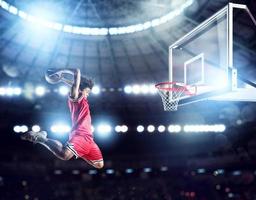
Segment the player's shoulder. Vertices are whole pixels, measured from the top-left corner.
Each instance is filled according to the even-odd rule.
[[[77,102],[81,102],[81,99],[82,101],[85,97],[81,94],[83,93],[79,93],[78,97],[77,98],[73,98],[70,94],[68,97],[69,101],[76,103]]]

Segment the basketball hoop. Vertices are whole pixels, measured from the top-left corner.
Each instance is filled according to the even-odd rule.
[[[165,112],[166,111],[177,111],[179,101],[182,95],[183,94],[191,96],[196,94],[197,89],[196,86],[191,86],[183,84],[185,83],[169,82],[163,82],[155,85],[156,89],[157,88],[162,100]]]

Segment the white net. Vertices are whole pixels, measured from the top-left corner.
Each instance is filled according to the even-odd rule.
[[[159,95],[160,94],[163,104],[165,112],[166,111],[177,111],[178,107],[179,99],[180,101],[180,96],[185,92],[186,88],[187,87],[177,85],[175,84],[165,83],[167,84],[162,84],[161,87],[157,87],[158,91]]]

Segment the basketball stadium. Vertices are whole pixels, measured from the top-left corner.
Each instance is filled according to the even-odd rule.
[[[254,0],[33,0],[0,0],[0,191],[0,200],[179,200],[256,200],[256,17],[256,5]]]

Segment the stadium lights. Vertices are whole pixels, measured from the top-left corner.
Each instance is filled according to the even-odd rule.
[[[132,87],[128,85],[124,87],[124,92],[128,94],[132,93]]]
[[[122,128],[120,128],[122,127],[118,125],[115,127],[115,131],[118,133],[120,133]]]
[[[165,126],[161,125],[159,126],[158,127],[158,132],[164,132],[165,130]]]
[[[164,166],[163,166],[159,169],[163,172],[168,171],[168,167]]]
[[[155,127],[152,125],[150,125],[147,127],[147,131],[151,133],[155,131]]]
[[[120,131],[121,133],[121,127],[122,126],[118,125],[115,127],[115,131],[119,133]]]
[[[177,133],[181,131],[181,126],[179,125],[169,125],[168,127],[168,131],[171,133]]]
[[[32,127],[32,131],[37,132],[39,132],[41,129],[39,125],[33,125]]]
[[[28,127],[26,125],[22,125],[20,128],[20,132],[24,133],[28,131]]]
[[[23,126],[16,125],[15,127],[14,125],[13,131],[17,133],[24,133],[28,131],[28,127],[25,125],[21,125]]]
[[[16,95],[20,95],[22,93],[22,89],[17,87],[15,88],[13,88],[13,94]]]
[[[45,95],[46,91],[45,87],[41,86],[37,86],[35,89],[35,93],[36,95],[41,97],[41,96]]]
[[[140,125],[138,126],[137,127],[137,132],[141,133],[142,132],[144,131],[144,126]]]
[[[106,174],[114,174],[114,170],[112,169],[107,169],[106,172]]]
[[[156,94],[157,92],[157,90],[154,84],[150,84],[152,85],[149,85],[149,93],[152,94]]]
[[[9,12],[14,15],[17,15],[18,13],[18,9],[16,7],[12,6],[9,7]]]
[[[8,11],[9,7],[9,4],[7,2],[3,1],[1,1],[1,7],[6,10]]]
[[[75,175],[79,175],[80,173],[80,171],[75,169],[76,170],[72,170],[72,174]]]
[[[140,84],[137,84],[133,85],[128,85],[124,87],[124,92],[128,94],[132,94],[131,93],[136,95],[141,94],[145,95],[148,94],[156,94],[157,92],[157,91],[154,84],[146,84],[138,85]]]
[[[217,124],[215,125],[185,125],[183,128],[184,132],[224,132],[226,128],[224,124]]]
[[[23,19],[27,19],[27,13],[26,13],[22,11],[18,11],[18,13],[19,17]]]
[[[150,90],[149,86],[144,84],[144,85],[141,86],[141,92],[142,94],[146,94],[149,93],[149,88]]]
[[[121,132],[125,133],[126,132],[128,131],[128,127],[126,125],[122,125],[121,128]]]
[[[207,171],[203,168],[199,168],[198,170],[197,168],[197,173],[200,174],[202,174],[206,172]]]
[[[92,89],[92,93],[96,95],[100,93],[100,87],[98,86],[94,86]]]
[[[21,88],[15,87],[14,88],[10,87],[0,87],[0,96],[19,96],[22,92]]]
[[[64,134],[70,132],[71,128],[70,126],[64,124],[58,123],[59,124],[55,124],[50,127],[52,128],[50,128],[53,133],[62,134]]]
[[[221,175],[225,173],[225,170],[223,169],[218,169],[214,171],[213,174],[215,176]]]
[[[194,0],[188,0],[186,1],[182,4],[176,7],[176,8],[165,15],[155,19],[141,23],[127,26],[117,27],[94,27],[94,28],[78,26],[73,26],[69,24],[61,24],[56,22],[46,21],[45,19],[41,19],[25,12],[10,4],[5,1],[1,0],[0,2],[0,6],[5,10],[14,15],[18,15],[21,18],[27,21],[40,25],[40,26],[69,33],[75,34],[88,35],[93,35],[98,36],[103,35],[112,35],[129,34],[146,30],[152,27],[155,27],[168,22],[169,21],[180,15],[186,8],[193,4]]]
[[[133,173],[133,169],[129,168],[128,168],[124,171],[128,174],[129,174]]]
[[[146,173],[152,172],[152,169],[150,168],[144,168],[143,172],[144,171]]]
[[[141,89],[139,85],[133,85],[132,88],[132,92],[135,94],[139,94],[141,91]]]
[[[88,174],[93,175],[97,174],[97,170],[89,170]]]
[[[55,171],[54,169],[54,174],[57,175],[61,175],[62,174],[62,170],[56,169]]]
[[[235,170],[237,171],[233,171],[232,175],[234,176],[238,176],[241,175],[241,171],[239,170]]]
[[[119,126],[121,125],[117,125],[115,128],[115,131],[119,133],[120,132],[124,133],[128,131],[128,127],[125,125]]]
[[[97,126],[97,135],[101,138],[108,138],[110,136],[112,129],[112,127],[108,124],[101,124]]]
[[[64,96],[66,96],[69,92],[69,88],[66,86],[60,86],[58,91],[59,91],[60,94]]]

